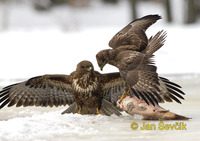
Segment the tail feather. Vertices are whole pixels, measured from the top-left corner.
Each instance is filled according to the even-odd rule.
[[[120,109],[119,108],[115,106],[110,102],[105,99],[103,99],[101,104],[101,108],[99,109],[100,113],[101,114],[109,116],[113,114],[118,115],[116,116],[120,116],[121,115],[120,111],[122,110]],[[61,114],[72,113],[73,113],[73,114],[78,112],[78,108],[76,102],[75,102],[69,106],[70,107],[61,113]],[[82,107],[81,115],[82,114],[96,114],[96,108],[92,108]]]
[[[155,36],[151,37],[150,37],[148,45],[144,51],[142,52],[144,53],[148,55],[148,56],[152,56],[154,52],[155,52],[163,46],[165,41],[166,35],[167,33],[166,32],[162,30],[163,31],[159,31]]]
[[[61,113],[61,114],[72,113],[73,113],[73,114],[78,112],[78,110],[76,102],[75,102],[69,106],[70,107]]]
[[[110,116],[110,115],[114,114],[118,116],[122,115],[121,114],[120,111],[122,110],[120,109],[115,106],[110,102],[104,99],[103,98],[100,110],[100,113],[103,114]]]

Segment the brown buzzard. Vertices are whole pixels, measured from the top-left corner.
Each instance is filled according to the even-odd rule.
[[[155,106],[155,103],[167,101],[171,103],[172,99],[179,103],[181,103],[178,98],[185,99],[179,94],[185,94],[179,89],[177,89],[178,85],[170,82],[167,79],[159,77],[156,71],[157,69],[152,59],[153,53],[163,46],[166,37],[166,33],[162,31],[158,32],[154,37],[152,37],[148,40],[145,33],[146,29],[162,17],[158,15],[149,15],[139,19],[132,22],[125,27],[114,36],[109,43],[109,46],[113,49],[107,49],[99,52],[96,56],[97,61],[101,71],[107,63],[117,67],[119,69],[121,77],[123,78],[136,97],[144,100],[147,104],[151,103]],[[123,94],[122,100],[124,96]],[[165,84],[162,83],[165,82]]]
[[[112,114],[121,115],[118,108],[115,107],[117,101],[120,97],[125,87],[125,82],[121,78],[119,73],[113,73],[101,74],[94,70],[92,63],[88,61],[82,61],[77,65],[77,69],[69,75],[46,75],[34,77],[26,81],[8,86],[3,88],[0,92],[0,109],[7,105],[8,107],[12,106],[16,104],[16,107],[23,106],[40,106],[44,107],[49,106],[59,106],[69,104],[67,105],[73,104],[63,113],[67,113],[71,112],[73,113],[88,114],[99,114],[110,115]]]

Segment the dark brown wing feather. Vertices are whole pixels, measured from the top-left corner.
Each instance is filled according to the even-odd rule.
[[[148,15],[144,17],[136,20],[130,23],[120,31],[110,40],[109,45],[110,47],[114,49],[119,48],[128,49],[137,51],[141,51],[145,49],[148,43],[148,41],[147,37],[145,33],[146,29],[153,24],[158,20],[162,18],[158,15]]]
[[[68,75],[43,75],[45,76],[40,76],[34,77],[30,79],[27,81],[11,85],[4,88],[0,92],[0,108],[2,108],[6,105],[8,104],[8,107],[12,106],[16,104],[17,107],[22,106],[51,106],[49,107],[70,104],[74,102],[74,97],[72,92],[70,80]]]
[[[178,98],[183,99],[185,99],[180,95],[185,93],[180,90],[178,85],[164,78],[160,77],[159,78],[156,72],[156,66],[154,66],[152,60],[145,55],[138,52],[134,52],[131,54],[126,54],[124,55],[129,57],[124,57],[121,62],[121,66],[120,71],[122,77],[127,83],[131,89],[134,94],[139,98],[142,98],[147,104],[152,103],[154,106],[157,102],[161,103],[165,101],[172,102],[172,99],[179,103],[181,103]]]
[[[117,73],[113,73],[101,74],[101,75],[100,79],[101,77],[102,87],[103,97],[107,100],[116,105],[117,100],[120,98],[123,93],[124,89],[125,89],[126,85],[125,81],[121,78],[120,73],[116,72]]]
[[[166,32],[162,30],[163,31],[160,31],[154,36],[149,39],[149,42],[146,48],[144,48],[146,49],[141,52],[150,56],[153,55],[154,51],[155,52],[163,46],[166,38]]]

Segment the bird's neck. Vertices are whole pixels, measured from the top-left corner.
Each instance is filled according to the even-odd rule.
[[[109,51],[108,49],[108,54],[107,63],[109,64],[117,67],[117,62],[115,60],[118,53],[118,50],[114,49],[110,49]]]
[[[93,80],[97,77],[94,75],[94,72],[90,72],[86,73],[78,73],[76,78],[78,78],[78,81],[83,83],[86,84],[90,83],[90,81],[95,81]]]
[[[84,83],[88,82],[89,81],[91,77],[91,73],[87,73],[85,74],[81,74],[80,79],[79,77],[80,81],[82,81]]]
[[[89,93],[92,92],[92,91],[97,89],[98,84],[98,80],[96,76],[97,75],[95,75],[92,73],[87,73],[83,74],[79,74],[73,79],[72,86],[77,92],[85,93]]]

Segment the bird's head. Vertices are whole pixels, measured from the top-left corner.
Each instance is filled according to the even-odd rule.
[[[103,70],[104,66],[108,63],[109,55],[109,50],[104,50],[100,51],[96,56],[96,59],[99,67],[101,71]]]
[[[81,62],[77,64],[77,69],[75,70],[83,73],[90,73],[94,71],[94,69],[93,64],[89,61],[83,60],[85,61],[81,61]]]

